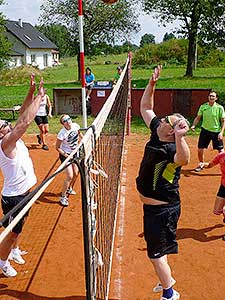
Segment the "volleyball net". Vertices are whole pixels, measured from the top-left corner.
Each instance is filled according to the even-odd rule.
[[[86,131],[81,141],[77,147],[52,175],[47,178],[27,197],[9,213],[0,220],[0,225],[16,211],[20,209],[17,215],[0,235],[0,243],[25,214],[53,180],[60,173],[71,163],[76,163],[79,169],[81,178],[83,227],[84,247],[86,286],[86,297],[88,300],[95,299],[108,299],[115,232],[117,211],[119,198],[120,178],[122,163],[123,148],[127,122],[128,100],[130,93],[130,60],[128,57],[123,71],[116,85],[101,110],[92,124]]]

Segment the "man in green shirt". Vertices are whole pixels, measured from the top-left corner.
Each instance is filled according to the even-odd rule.
[[[196,173],[200,171],[204,168],[204,149],[207,149],[210,142],[212,141],[213,149],[217,149],[219,153],[224,151],[223,140],[223,136],[225,125],[225,114],[223,106],[217,103],[216,104],[217,97],[216,93],[212,91],[209,95],[207,103],[202,104],[199,108],[197,115],[193,122],[191,129],[194,131],[196,125],[202,120],[201,130],[198,142],[198,153],[199,165],[195,169]]]

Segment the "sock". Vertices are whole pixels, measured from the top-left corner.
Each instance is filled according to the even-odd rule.
[[[8,260],[4,260],[0,259],[0,265],[1,267],[5,266]]]
[[[163,289],[163,296],[162,294],[163,297],[168,299],[172,297],[173,295],[173,288],[171,287],[167,289]]]

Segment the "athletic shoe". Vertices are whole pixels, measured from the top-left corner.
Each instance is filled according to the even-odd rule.
[[[28,254],[28,251],[24,250],[21,250],[18,246],[17,249],[20,255],[24,255]]]
[[[8,260],[5,264],[5,265],[2,266],[1,262],[0,265],[0,269],[1,269],[3,274],[7,277],[15,277],[17,275],[17,271],[11,266],[9,261]]]
[[[12,249],[9,255],[8,259],[12,260],[18,264],[24,264],[25,262],[25,261],[22,257],[19,251],[19,249]]]
[[[169,298],[161,297],[160,300],[179,300],[180,299],[180,295],[177,291],[173,290],[173,296]]]
[[[45,143],[42,147],[43,150],[49,150],[49,148]]]
[[[42,142],[40,135],[36,135],[38,141],[38,145],[39,143],[41,146]]]
[[[161,283],[160,282],[158,283],[157,284],[153,289],[153,292],[158,293],[158,292],[162,292],[163,290]],[[171,280],[171,285],[173,286],[176,282],[176,281],[173,277]]]
[[[195,172],[199,172],[203,170],[204,166],[204,163],[200,163],[194,170]]]
[[[70,195],[76,195],[76,192],[71,188],[73,187],[70,187],[68,188],[66,193]]]
[[[61,196],[60,199],[60,204],[65,207],[67,207],[69,205],[68,198],[64,196]]]

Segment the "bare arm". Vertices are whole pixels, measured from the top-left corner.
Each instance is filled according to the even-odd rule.
[[[48,115],[51,119],[52,115],[52,107],[50,99],[48,95],[46,95],[47,99],[48,113]]]
[[[36,87],[35,80],[34,82],[35,76],[34,74],[31,74],[30,81],[30,87],[27,95],[20,109],[20,115],[22,114],[34,99],[34,94]]]
[[[59,140],[57,137],[55,148],[56,146],[56,149],[59,153],[60,154],[66,157],[68,157],[68,154],[63,151],[60,147],[62,143],[62,140]]]
[[[155,117],[155,114],[153,110],[154,108],[154,95],[155,91],[156,83],[159,78],[162,67],[160,66],[158,66],[154,71],[149,81],[149,83],[145,90],[143,95],[141,99],[140,108],[141,114],[147,126],[149,127],[150,124],[152,119]]]
[[[186,122],[186,121],[181,119],[175,127],[174,130],[176,146],[176,153],[174,158],[174,162],[181,166],[184,165],[188,164],[190,160],[190,150],[188,145],[184,137],[189,128]]]
[[[2,141],[2,149],[6,156],[10,158],[14,158],[16,154],[16,143],[23,135],[26,131],[30,124],[34,118],[39,107],[43,96],[44,96],[43,81],[41,78],[38,94],[37,96],[33,98],[33,94],[31,92],[30,94],[30,98],[28,97],[25,98],[26,105],[25,109],[20,115],[17,121],[15,126],[10,132],[5,135]]]
[[[221,130],[218,136],[218,139],[222,140],[223,138],[224,131],[225,127],[225,119],[223,118],[222,117],[221,124]]]
[[[193,132],[196,126],[199,122],[201,120],[201,116],[196,116],[196,118],[195,118],[191,127],[192,131],[193,129]]]

